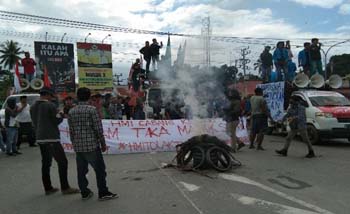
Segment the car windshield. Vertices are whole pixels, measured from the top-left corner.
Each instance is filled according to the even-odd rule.
[[[27,96],[27,101],[29,105],[33,105],[35,102],[35,101],[39,99],[39,96]],[[16,99],[16,103],[17,103],[21,102],[18,100],[20,100],[20,96],[15,96],[11,98],[15,98]],[[8,98],[5,103],[4,102],[2,109],[3,107],[3,109],[7,107],[7,102]]]
[[[346,98],[342,96],[313,96],[315,97],[310,97],[310,102],[311,100],[312,105],[317,107],[320,106],[350,106],[350,101]]]

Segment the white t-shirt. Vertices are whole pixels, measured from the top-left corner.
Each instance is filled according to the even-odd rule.
[[[25,108],[19,113],[18,114],[16,118],[16,121],[20,123],[25,123],[32,122],[30,114],[30,106],[28,103]],[[21,108],[22,107],[21,103],[19,103],[17,104],[18,108]]]

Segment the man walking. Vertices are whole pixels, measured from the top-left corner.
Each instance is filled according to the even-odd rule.
[[[52,164],[52,158],[54,158],[58,165],[58,169],[61,187],[61,192],[64,194],[72,194],[79,193],[79,189],[72,188],[69,186],[68,179],[68,162],[62,146],[60,142],[60,134],[58,126],[63,120],[63,113],[57,113],[57,109],[55,105],[50,101],[54,96],[54,92],[49,88],[45,87],[39,91],[40,99],[31,107],[30,112],[33,123],[36,136],[36,141],[39,145],[41,153],[42,159],[42,180],[44,188],[46,195],[50,195],[58,191],[58,188],[54,188],[51,183],[50,174],[50,168]]]
[[[20,97],[20,103],[18,104],[17,105],[19,109],[22,109],[18,114],[16,118],[17,123],[18,121],[19,126],[17,144],[17,148],[19,151],[23,136],[24,135],[26,135],[27,139],[28,142],[30,147],[35,147],[35,139],[33,131],[32,122],[30,114],[30,106],[27,102],[27,96],[24,95]]]
[[[287,156],[288,150],[289,147],[292,140],[298,132],[302,138],[303,141],[307,144],[309,153],[306,156],[306,158],[311,158],[315,157],[315,155],[310,141],[308,137],[307,131],[306,118],[305,107],[299,102],[297,97],[293,96],[290,100],[290,106],[287,112],[282,121],[288,119],[291,130],[290,130],[286,139],[286,142],[282,150],[276,150],[276,153],[281,155],[283,156]]]
[[[257,142],[257,150],[264,150],[263,146],[262,148],[262,144],[264,137],[264,133],[266,129],[268,126],[268,117],[270,117],[270,114],[265,100],[264,99],[263,94],[263,90],[260,88],[256,88],[255,91],[255,95],[250,98],[251,106],[251,120],[252,128],[251,126],[250,145],[249,149],[253,149],[255,148],[254,144],[255,138]]]
[[[88,172],[88,165],[90,164],[93,168],[96,174],[99,200],[107,200],[117,198],[118,194],[110,193],[106,185],[106,169],[102,154],[107,149],[103,133],[103,127],[96,108],[88,104],[91,94],[90,89],[86,88],[79,88],[77,92],[77,97],[79,102],[77,106],[71,109],[69,113],[68,122],[70,130],[70,136],[76,155],[76,159],[78,175],[78,184],[81,191],[82,199],[87,200],[93,196],[93,192],[88,187],[88,182],[86,175]]]
[[[35,63],[34,59],[30,58],[30,54],[29,52],[25,52],[25,58],[21,60],[21,63],[24,68],[24,72],[26,79],[29,83],[34,79],[35,68],[36,62]]]

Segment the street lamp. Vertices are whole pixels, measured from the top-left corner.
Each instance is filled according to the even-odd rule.
[[[92,33],[88,33],[88,34],[85,38],[85,44],[87,40],[87,39],[91,34]]]
[[[104,40],[111,36],[111,34],[108,34],[102,41],[102,45],[104,42]]]
[[[327,67],[327,56],[330,50],[334,47],[340,44],[342,44],[350,41],[350,39],[347,39],[347,40],[340,42],[334,44],[330,46],[327,50],[328,51],[324,51],[321,47],[321,51],[322,51],[324,55],[324,59],[325,63],[324,62],[325,66],[325,79],[327,79],[327,69],[326,71]]]
[[[68,34],[66,33],[64,33],[61,39],[61,43],[63,43],[63,41],[64,37]]]

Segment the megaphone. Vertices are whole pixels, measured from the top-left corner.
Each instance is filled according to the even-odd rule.
[[[33,79],[30,84],[31,88],[35,90],[39,90],[43,88],[44,87],[44,83],[43,80],[36,78],[37,79]]]
[[[336,75],[331,75],[329,79],[326,82],[326,84],[330,86],[331,88],[336,89],[341,87],[343,83],[342,80],[342,78],[338,75],[334,74]]]
[[[21,90],[27,90],[30,86],[30,84],[28,80],[27,79],[21,78],[21,82],[20,80],[21,86],[20,84]]]
[[[325,83],[324,77],[321,75],[317,73],[313,75],[310,79],[310,87],[317,88],[321,88]]]
[[[298,73],[294,79],[293,82],[296,86],[300,88],[304,88],[308,86],[309,82],[310,82],[308,76],[306,74],[302,73]]]

